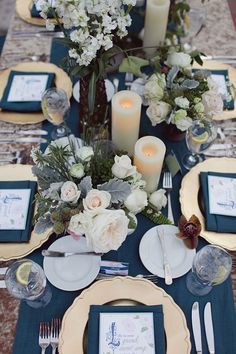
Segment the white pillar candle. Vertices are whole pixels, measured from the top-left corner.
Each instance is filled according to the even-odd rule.
[[[144,47],[157,46],[164,42],[166,33],[169,12],[170,0],[147,0],[146,5],[145,23],[144,28],[144,36],[143,45]],[[153,48],[144,49],[146,53],[147,57],[151,57],[157,49]]]
[[[138,172],[142,174],[143,178],[146,182],[146,186],[145,191],[152,193],[157,189],[159,181],[166,149],[165,144],[159,139],[153,136],[146,136],[141,138],[137,141],[135,145],[134,160],[134,164],[137,168]]]
[[[116,145],[118,149],[127,151],[129,156],[133,156],[134,150],[134,146],[137,140],[138,140],[142,101],[140,96],[137,93],[127,90],[116,92],[116,94],[112,97],[112,142]]]

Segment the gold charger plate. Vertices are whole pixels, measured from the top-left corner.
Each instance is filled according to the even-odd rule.
[[[96,282],[78,296],[66,312],[63,318],[59,341],[59,354],[86,354],[83,344],[86,330],[90,305],[98,305],[109,304],[118,305],[123,304],[135,305],[139,304],[150,305],[155,305],[162,304],[164,315],[164,325],[167,343],[167,354],[189,354],[191,350],[190,336],[185,317],[183,312],[169,295],[162,289],[156,286],[151,282],[147,280],[129,277],[116,277]]]
[[[231,89],[232,96],[233,96],[235,101],[234,106],[234,110],[224,110],[222,114],[213,116],[213,119],[218,121],[219,120],[223,120],[232,119],[236,117],[236,102],[235,98],[236,82],[236,69],[231,66],[227,64],[222,63],[218,61],[210,60],[203,60],[203,65],[201,66],[195,63],[194,64],[194,68],[214,70],[228,70],[229,79],[232,86]]]
[[[13,259],[22,258],[41,246],[48,239],[52,232],[52,230],[50,229],[45,232],[41,234],[38,234],[32,231],[30,241],[27,243],[0,243],[0,260],[5,261]],[[32,180],[34,181],[38,179],[33,175],[31,170],[32,166],[30,165],[22,165],[18,164],[16,165],[6,165],[0,166],[0,181],[9,181]]]
[[[9,75],[12,70],[16,71],[35,72],[48,72],[55,73],[55,86],[64,90],[70,99],[72,92],[72,83],[67,73],[55,65],[50,63],[38,62],[23,62],[25,63],[20,63],[0,72],[0,83],[1,81],[0,90],[0,100],[1,100],[5,88],[7,84]],[[29,124],[41,122],[45,119],[42,112],[27,112],[29,113],[22,112],[4,111],[0,109],[0,120],[7,122],[19,124]]]
[[[31,11],[33,4],[33,0],[16,0],[16,10],[19,17],[26,22],[31,24],[41,26],[45,26],[45,22],[46,23],[44,19],[40,17],[41,18],[33,17],[31,15]],[[52,20],[52,22],[55,22],[55,20]]]
[[[222,158],[214,158],[208,159],[203,162],[198,164],[189,171],[184,177],[182,181],[180,192],[180,201],[182,213],[188,220],[194,213],[198,217],[201,223],[202,227],[201,236],[209,242],[209,243],[218,245],[224,247],[225,249],[235,251],[236,249],[236,234],[230,233],[219,233],[211,231],[207,231],[205,228],[205,222],[204,217],[200,209],[198,196],[199,192],[200,183],[199,182],[199,176],[200,172],[215,172],[236,173],[236,159],[230,158],[220,157]]]

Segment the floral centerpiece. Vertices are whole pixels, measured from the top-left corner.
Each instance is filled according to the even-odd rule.
[[[71,137],[68,144],[64,146],[59,144],[51,143],[45,153],[38,150],[32,150],[32,157],[36,164],[33,168],[33,173],[38,177],[39,192],[36,197],[37,205],[35,232],[40,233],[51,227],[56,234],[68,232],[74,237],[85,235],[87,242],[95,252],[105,252],[118,249],[128,234],[128,229],[134,229],[137,225],[134,215],[142,211],[156,223],[170,223],[168,219],[161,214],[160,210],[166,203],[165,191],[161,190],[155,192],[148,196],[144,189],[145,183],[128,156],[121,153],[115,153],[112,149],[108,151],[103,145],[97,145],[95,149],[90,146],[78,147],[76,141]]]
[[[176,126],[179,131],[185,131],[189,128],[194,120],[200,120],[211,119],[213,115],[223,112],[223,101],[221,96],[218,91],[218,87],[211,77],[210,72],[203,70],[192,70],[192,64],[193,58],[189,53],[179,52],[172,48],[168,51],[166,58],[159,67],[148,79],[145,85],[144,92],[144,97],[149,107],[146,112],[153,126],[163,122]]]
[[[54,30],[55,22],[64,33],[64,37],[60,40],[69,47],[67,64],[71,71],[71,76],[80,75],[80,121],[81,133],[87,129],[105,124],[106,120],[107,102],[104,80],[108,72],[114,69],[118,64],[115,59],[118,53],[121,53],[121,49],[113,44],[116,37],[121,38],[127,35],[127,27],[131,25],[130,11],[135,4],[137,0],[98,0],[94,1],[90,0],[53,0],[34,0],[36,7],[40,12],[40,14],[46,21],[47,29]],[[48,16],[48,14],[53,14],[54,18],[54,23]]]

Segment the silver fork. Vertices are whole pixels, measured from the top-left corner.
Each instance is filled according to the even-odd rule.
[[[163,188],[167,191],[168,205],[168,218],[174,225],[174,220],[173,215],[171,202],[170,193],[172,189],[172,180],[171,173],[169,172],[164,172],[163,181]]]
[[[39,334],[39,345],[41,348],[41,354],[44,354],[46,349],[49,345],[50,343],[50,328],[49,323],[42,322],[40,323]]]
[[[137,278],[146,279],[152,281],[153,283],[157,283],[158,281],[158,276],[153,274],[149,274],[145,275],[141,274],[139,274],[133,277]],[[113,277],[113,278],[117,276],[118,275],[110,274],[105,274],[99,273],[96,278],[96,280],[99,280],[108,279],[112,277]]]
[[[52,319],[51,324],[51,328],[50,343],[52,347],[52,354],[55,354],[58,346],[59,340],[59,335],[61,324],[61,320],[57,318],[56,319]]]
[[[127,72],[125,75],[125,85],[128,91],[129,90],[130,90],[132,84],[134,79],[134,77],[133,73]]]

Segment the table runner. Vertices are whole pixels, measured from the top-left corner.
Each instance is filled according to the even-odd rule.
[[[203,353],[207,353],[207,345],[204,333],[203,318],[203,310],[206,303],[211,300],[214,323],[216,354],[236,354],[236,321],[232,290],[231,277],[221,285],[215,287],[209,295],[202,297],[198,297],[193,295],[188,292],[185,284],[185,276],[175,279],[171,286],[166,286],[163,279],[159,278],[158,285],[166,291],[171,296],[184,312],[186,317],[191,336],[192,349],[191,353],[193,354],[195,351],[191,325],[191,309],[193,302],[199,301],[202,326],[202,335]],[[40,321],[50,321],[52,317],[63,317],[64,313],[81,291],[67,292],[58,289],[51,285],[53,295],[51,303],[45,309],[32,309],[22,302],[20,308],[15,341],[13,349],[13,354],[23,354],[40,353],[40,349],[38,345],[38,330]],[[103,256],[103,259],[129,262],[129,275],[145,274],[149,273],[142,264],[139,257],[139,244],[142,237],[147,230],[154,226],[152,222],[141,214],[138,217],[138,226],[135,232],[127,238],[118,251],[112,251]],[[145,115],[145,109],[143,108],[140,133],[143,135],[149,134],[161,137],[167,145],[168,150],[172,149],[180,161],[187,148],[184,141],[176,143],[165,141],[160,126],[152,127],[148,119]],[[180,172],[173,178],[172,202],[175,224],[180,216],[179,192],[182,176]],[[78,104],[72,99],[71,104],[72,104],[70,117],[68,123],[69,126],[76,135],[78,134]],[[54,42],[52,48],[52,52],[51,61],[58,65],[64,50],[58,43]],[[43,259],[41,255],[41,249],[40,248],[27,257],[42,265]],[[48,242],[41,247],[48,248],[51,243],[56,239],[53,235]],[[207,241],[200,239],[199,248],[207,244]],[[44,128],[51,130],[51,126],[48,122],[44,122]],[[119,74],[120,80],[124,79],[124,74]]]

